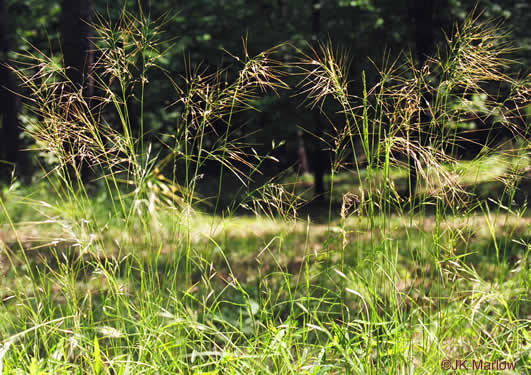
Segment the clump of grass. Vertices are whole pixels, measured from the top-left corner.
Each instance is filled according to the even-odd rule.
[[[16,71],[29,90],[28,105],[41,119],[27,127],[42,151],[54,156],[41,193],[14,186],[0,197],[2,216],[12,237],[1,236],[0,299],[0,373],[65,373],[257,373],[354,374],[440,372],[443,358],[514,362],[518,371],[529,372],[529,222],[525,205],[483,202],[461,181],[469,166],[461,168],[453,147],[460,135],[452,125],[468,117],[461,104],[476,94],[487,94],[486,106],[496,111],[516,136],[529,134],[516,123],[516,110],[528,100],[529,90],[502,72],[507,47],[491,23],[480,27],[472,16],[448,41],[448,49],[418,68],[407,58],[380,69],[381,82],[368,89],[362,76],[363,93],[350,93],[347,54],[326,43],[302,57],[302,94],[325,115],[328,96],[340,104],[344,120],[333,125],[325,145],[332,151],[329,220],[322,225],[299,219],[302,199],[293,188],[272,182],[253,188],[252,182],[267,156],[259,156],[245,141],[232,137],[234,112],[252,109],[252,100],[266,90],[285,89],[283,65],[274,59],[275,48],[254,56],[235,57],[239,70],[232,81],[226,71],[213,72],[189,66],[184,77],[167,76],[177,91],[174,103],[183,113],[162,153],[144,142],[143,108],[138,130],[134,127],[128,108],[133,85],[141,85],[142,98],[149,89],[148,69],[156,68],[161,46],[161,28],[124,12],[117,26],[99,17],[95,46],[102,56],[91,71],[100,95],[90,98],[70,83],[64,67],[41,52],[25,56],[29,64]],[[216,218],[193,211],[204,199],[197,194],[205,162],[218,162],[221,168],[214,212],[219,213],[222,181],[226,170],[234,174],[249,193]],[[335,220],[331,198],[340,173],[347,169],[359,174],[359,189],[344,194]],[[405,197],[398,188],[393,173],[413,167],[420,181],[417,197]],[[105,192],[92,197],[79,169],[79,160],[90,161]],[[510,97],[501,102],[484,86],[488,80],[511,85]],[[32,208],[32,223],[13,221],[14,203]],[[515,172],[527,167],[529,144],[524,142]],[[256,220],[231,216],[239,205],[256,213]],[[504,193],[511,201],[519,184],[507,180]],[[42,225],[31,241],[24,228]],[[469,164],[479,165],[491,151],[480,155]],[[45,241],[46,230],[64,234]],[[207,147],[207,136],[218,140]]]

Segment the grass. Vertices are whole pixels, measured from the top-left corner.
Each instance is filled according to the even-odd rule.
[[[44,247],[31,241],[22,226],[18,233],[25,247],[27,260],[3,259],[2,302],[2,333],[9,350],[4,360],[6,374],[25,363],[50,373],[97,371],[89,366],[97,362],[97,345],[105,372],[193,372],[224,371],[336,373],[349,369],[354,373],[396,372],[406,368],[419,372],[438,372],[443,358],[460,358],[516,361],[518,370],[527,371],[529,319],[528,268],[530,218],[506,213],[492,219],[479,213],[441,219],[422,216],[412,220],[395,214],[373,224],[364,216],[351,216],[342,223],[317,224],[301,222],[289,226],[282,220],[242,217],[215,220],[202,216],[191,218],[191,227],[177,231],[164,219],[159,248],[148,248],[142,239],[120,233],[120,227],[110,227],[97,242],[106,244],[103,252],[96,251],[94,245],[86,255],[70,250],[71,242]],[[191,283],[188,287],[183,258],[188,251],[178,235],[191,235]],[[119,248],[112,242],[124,244],[129,250]],[[15,243],[3,235],[4,243]]]
[[[388,64],[381,69],[381,82],[357,96],[349,92],[348,55],[327,44],[303,54],[296,66],[303,76],[298,92],[331,123],[321,140],[332,156],[329,192],[319,203],[308,203],[309,176],[289,176],[258,185],[254,179],[271,155],[260,156],[234,132],[237,112],[250,109],[263,90],[287,89],[283,64],[274,59],[277,49],[235,59],[240,71],[231,82],[226,72],[207,73],[191,67],[184,77],[167,77],[177,90],[175,103],[183,113],[162,149],[155,152],[144,138],[144,123],[137,129],[129,116],[129,96],[136,84],[145,93],[149,68],[156,67],[160,47],[159,30],[124,12],[118,30],[102,18],[95,26],[101,59],[93,72],[101,96],[87,100],[69,79],[66,70],[40,52],[20,58],[27,64],[16,72],[31,93],[26,105],[42,119],[26,125],[49,162],[41,182],[24,187],[14,180],[0,196],[0,374],[59,374],[63,373],[314,374],[446,373],[446,361],[466,360],[471,373],[482,373],[486,365],[504,363],[506,373],[530,373],[530,276],[531,224],[524,190],[529,166],[529,125],[520,126],[513,107],[528,101],[525,85],[503,73],[505,39],[491,23],[480,27],[472,16],[449,38],[447,49],[419,69],[409,60]],[[454,104],[478,93],[484,94],[484,105],[497,110],[512,135],[509,151],[486,140],[480,155],[467,162],[456,158],[462,135],[456,125],[470,116]],[[336,101],[345,117],[337,124],[325,112],[330,100]],[[498,98],[487,86],[494,83],[512,87],[511,97]],[[86,183],[81,164],[90,163],[98,182]],[[500,186],[482,195],[481,186],[494,181]],[[203,176],[212,164],[219,164],[220,174]],[[230,175],[240,187],[223,192]],[[419,107],[431,114],[426,118],[419,114]],[[413,196],[405,194],[417,185]],[[136,70],[139,80],[128,75]]]

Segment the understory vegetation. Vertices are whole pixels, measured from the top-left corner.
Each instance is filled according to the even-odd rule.
[[[504,373],[530,373],[531,326],[529,255],[531,248],[531,220],[527,208],[531,169],[529,139],[529,76],[517,78],[506,74],[511,48],[508,37],[496,22],[481,23],[472,15],[449,36],[445,47],[419,67],[406,52],[398,60],[376,65],[381,80],[370,87],[363,76],[348,77],[349,54],[327,42],[302,51],[285,44],[249,57],[246,41],[230,72],[190,66],[185,77],[164,76],[176,89],[171,105],[181,109],[172,133],[151,135],[143,109],[144,96],[149,92],[150,72],[157,70],[163,26],[124,12],[117,26],[100,17],[94,24],[98,59],[90,75],[96,87],[93,97],[71,83],[58,58],[37,50],[18,57],[25,67],[13,69],[28,92],[24,100],[34,116],[25,120],[25,132],[33,138],[44,168],[41,181],[28,187],[13,179],[0,195],[0,374],[60,374],[64,373],[121,374],[165,373],[170,374],[419,374],[446,373],[445,360],[468,360],[470,374],[472,361],[509,363]],[[286,89],[320,115],[325,131],[316,136],[331,155],[327,194],[316,198],[311,194],[312,178],[293,169],[271,178],[263,171],[276,163],[274,150],[283,144],[277,141],[264,155],[232,121],[243,111],[255,111],[257,97]],[[275,59],[277,50],[291,48],[298,61],[286,62]],[[471,158],[460,157],[467,148],[479,150]],[[133,107],[141,129],[131,126]]]

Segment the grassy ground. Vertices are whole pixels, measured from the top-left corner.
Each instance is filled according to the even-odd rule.
[[[521,207],[476,210],[467,213],[437,214],[402,212],[363,215],[355,204],[342,215],[336,211],[331,221],[319,224],[307,216],[296,219],[259,216],[212,217],[195,212],[158,211],[149,223],[127,225],[106,214],[109,202],[103,197],[85,202],[86,223],[75,220],[79,213],[50,194],[43,183],[41,189],[13,188],[2,195],[5,208],[1,230],[0,328],[3,373],[210,373],[354,373],[443,373],[442,360],[466,360],[470,369],[473,363],[505,361],[516,368],[501,373],[529,373],[531,309],[529,291],[530,218]]]

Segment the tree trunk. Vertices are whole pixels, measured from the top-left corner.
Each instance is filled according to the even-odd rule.
[[[93,80],[90,73],[93,63],[93,54],[90,39],[91,27],[89,24],[91,16],[91,0],[62,0],[61,31],[61,39],[64,63],[68,77],[72,84],[74,90],[82,89],[82,92],[89,105],[94,94],[94,87]],[[77,167],[83,181],[86,181],[90,172],[88,162],[79,157],[76,161]],[[73,142],[67,140],[66,142],[71,146]],[[78,150],[72,150],[75,154]]]
[[[419,68],[423,65],[434,49],[434,19],[433,14],[434,4],[434,0],[410,0],[409,15],[413,23],[415,30],[415,45]]]
[[[284,19],[286,19],[288,15],[288,7],[287,0],[279,0],[278,3],[278,5],[280,9],[280,16]]]
[[[434,49],[434,21],[433,16],[434,0],[409,0],[408,12],[411,23],[414,28],[415,49],[418,67],[420,70]],[[411,200],[416,195],[418,180],[417,169],[414,163],[410,159],[409,164],[409,174],[408,195]],[[414,120],[418,126],[422,126],[427,121],[421,109]],[[421,142],[419,132],[415,131],[410,136],[411,140]]]
[[[301,130],[297,130],[297,138],[298,142],[297,147],[297,152],[299,164],[300,171],[304,174],[306,174],[310,172],[309,165],[303,135]]]
[[[92,63],[92,56],[90,42],[89,38],[91,30],[90,24],[91,4],[91,0],[79,0],[75,1],[69,0],[62,0],[62,7],[61,30],[61,39],[65,65],[68,77],[77,88],[83,87],[85,96],[90,97],[93,86],[88,73]]]
[[[0,118],[1,144],[0,159],[7,163],[0,163],[0,179],[5,181],[9,179],[13,167],[19,166],[20,158],[20,135],[21,131],[18,117],[19,99],[15,92],[16,84],[15,86],[14,78],[6,65],[8,62],[8,54],[10,47],[8,32],[8,9],[6,0],[0,0]]]
[[[311,161],[312,167],[314,174],[314,191],[318,199],[322,199],[325,190],[324,187],[324,177],[326,161],[326,154],[323,150],[319,140],[322,138],[323,132],[321,121],[321,117],[317,109],[314,109],[313,118],[316,129],[315,133],[316,143],[315,148],[312,152]],[[320,23],[321,9],[321,0],[312,0],[312,40],[313,48],[317,50],[319,35],[321,31]]]

